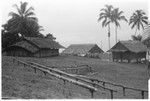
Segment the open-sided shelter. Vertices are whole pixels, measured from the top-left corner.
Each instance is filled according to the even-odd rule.
[[[127,62],[129,62],[134,59],[138,60],[137,61],[137,62],[141,60],[142,58],[146,59],[146,56],[147,48],[143,43],[139,41],[134,41],[131,40],[127,41],[120,41],[111,48],[108,52],[112,52],[112,57],[113,61],[117,60],[115,61],[122,60],[120,61],[127,60],[129,61]]]

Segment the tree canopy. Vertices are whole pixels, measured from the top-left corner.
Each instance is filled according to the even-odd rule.
[[[136,36],[137,30],[140,30],[141,26],[144,30],[144,24],[146,24],[147,26],[148,22],[148,18],[143,10],[136,10],[132,15],[130,18],[129,22],[129,26],[130,24],[132,29],[135,28],[136,28],[135,33]]]
[[[1,26],[3,27],[2,34],[3,32],[2,37],[2,42],[6,42],[5,43],[1,43],[4,44],[6,44],[6,46],[13,44],[14,43],[10,43],[6,41],[8,41],[12,40],[10,41],[15,42],[15,40],[21,37],[45,37],[39,32],[43,30],[43,27],[38,24],[38,19],[35,17],[34,8],[32,7],[27,8],[28,3],[26,2],[20,2],[20,6],[19,6],[16,4],[13,5],[13,7],[15,7],[17,11],[18,12],[11,12],[7,15],[11,17],[6,23]],[[18,35],[20,34],[21,36]],[[7,40],[8,39],[10,40]]]

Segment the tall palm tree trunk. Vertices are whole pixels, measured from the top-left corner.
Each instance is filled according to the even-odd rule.
[[[135,36],[137,34],[138,26],[135,31]]]
[[[115,26],[115,39],[117,44],[117,39],[118,41],[117,36],[117,28],[119,27]]]
[[[109,49],[110,51],[110,24],[108,24],[108,39]],[[109,62],[110,60],[110,53],[109,55]]]

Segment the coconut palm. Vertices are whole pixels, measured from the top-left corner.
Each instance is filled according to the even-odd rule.
[[[98,21],[104,20],[102,22],[102,27],[108,27],[108,38],[109,50],[110,48],[110,24],[112,21],[112,14],[113,6],[111,5],[105,5],[105,8],[101,9],[100,11],[101,11],[99,15]]]
[[[127,18],[126,20],[125,16],[121,15],[125,12],[122,11],[119,11],[119,8],[115,8],[112,12],[113,20],[114,25],[115,23],[115,32],[116,38],[115,39],[117,44],[117,30],[119,26],[120,28],[120,24],[119,21],[122,21],[120,20],[125,21],[127,22]]]
[[[135,33],[136,36],[137,30],[140,30],[141,26],[144,30],[144,24],[146,24],[147,26],[148,22],[148,18],[143,10],[136,10],[130,18],[129,25],[133,24],[132,25],[131,28],[134,29],[132,28],[136,28]]]
[[[11,12],[10,11],[9,16],[13,17],[9,20],[8,21],[6,25],[7,25],[8,32],[15,33],[19,33],[23,36],[29,36],[33,34],[33,31],[32,32],[31,34],[31,30],[35,30],[35,29],[32,29],[36,26],[36,31],[34,31],[34,33],[35,35],[35,32],[39,32],[39,29],[42,28],[38,25],[38,21],[36,17],[34,17],[35,13],[33,12],[34,8],[33,7],[29,7],[27,10],[27,7],[28,3],[26,2],[20,2],[20,8],[19,6],[15,4],[16,5],[12,5],[17,9],[17,12]],[[39,28],[37,28],[38,26]]]

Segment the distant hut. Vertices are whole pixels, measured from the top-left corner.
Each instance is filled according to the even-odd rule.
[[[30,37],[26,37],[24,38],[20,41],[8,47],[3,50],[3,54],[5,52],[6,55],[10,56],[14,56],[29,57],[45,57],[58,56],[59,54],[59,49],[61,48],[65,48],[58,43],[54,41],[49,40],[48,38],[44,38]]]
[[[113,53],[112,54],[113,61],[117,60],[115,61],[121,60],[121,62],[124,60],[128,60],[128,62],[129,62],[134,59],[134,60],[136,59],[138,63],[139,60],[140,62],[142,58],[146,59],[146,56],[147,48],[142,42],[138,41],[134,41],[128,40],[130,41],[120,41],[112,47],[112,48],[108,51]]]
[[[99,48],[97,44],[73,44],[71,45],[62,52],[63,54],[67,54],[81,56],[87,56],[99,54],[104,52],[100,47]]]

